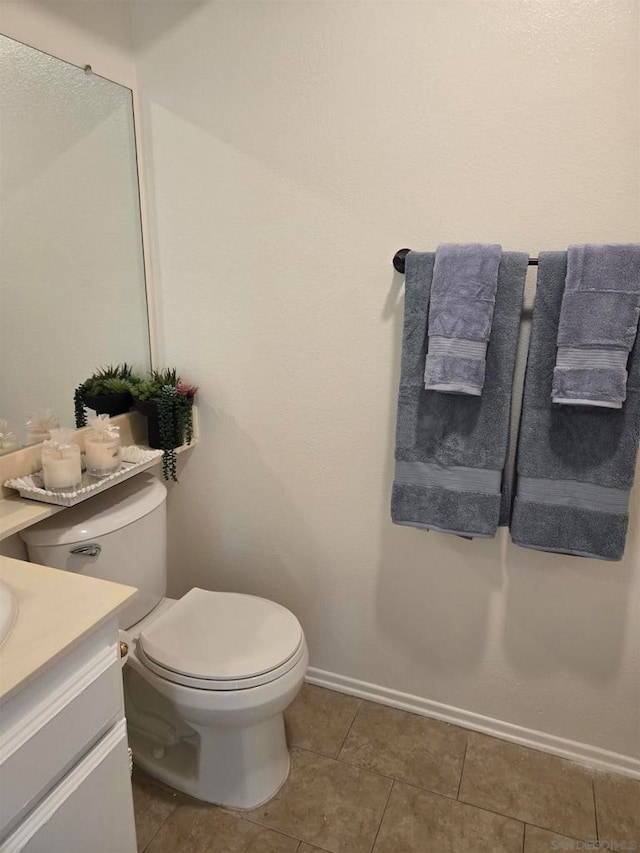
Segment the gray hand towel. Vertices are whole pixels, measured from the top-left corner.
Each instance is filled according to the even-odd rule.
[[[493,537],[497,531],[501,500],[501,481],[507,453],[512,383],[523,293],[528,257],[518,253],[503,253],[499,268],[492,333],[488,347],[485,384],[482,396],[441,394],[424,388],[423,370],[428,342],[427,316],[435,254],[410,252],[406,259],[404,332],[396,434],[396,469],[391,502],[391,516],[395,523],[474,537]]]
[[[633,483],[640,422],[640,355],[637,345],[630,355],[626,405],[621,410],[554,405],[551,397],[557,337],[567,266],[567,254],[562,252],[541,253],[526,374],[517,459],[517,485],[511,523],[512,539],[516,544],[535,549],[612,560],[622,559],[627,531],[629,494]]]
[[[429,310],[429,349],[426,357],[424,382],[426,390],[481,396],[484,385],[486,352],[492,326],[499,265],[502,251],[500,245],[466,244],[442,244],[436,250]]]
[[[589,244],[569,247],[566,278],[557,339],[558,349],[551,393],[554,403],[612,408],[621,408],[626,397],[627,359],[635,340],[640,312],[640,244],[619,245]]]

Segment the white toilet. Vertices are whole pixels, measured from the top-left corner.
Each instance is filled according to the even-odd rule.
[[[256,596],[193,589],[177,602],[166,598],[166,487],[156,478],[146,474],[137,476],[22,532],[32,562],[138,587],[138,593],[121,615],[121,626],[126,632],[130,650],[123,672],[129,739],[135,762],[156,778],[201,800],[241,808],[251,808],[273,797],[288,775],[289,755],[285,739],[283,712],[299,691],[308,665],[308,652],[302,629],[294,614],[278,604]]]

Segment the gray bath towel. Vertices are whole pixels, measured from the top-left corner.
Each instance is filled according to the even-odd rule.
[[[436,250],[429,306],[429,343],[425,366],[424,384],[427,390],[481,396],[485,380],[486,352],[492,326],[499,265],[502,251],[500,245],[466,244],[442,244]]]
[[[551,396],[558,330],[567,264],[567,253],[541,253],[529,349],[517,459],[517,485],[511,524],[512,539],[516,544],[535,549],[618,561],[623,556],[628,520],[628,500],[633,481],[640,423],[640,354],[636,345],[630,356],[626,404],[621,410],[554,405]]]
[[[391,516],[395,523],[469,536],[490,537],[495,535],[499,520],[502,476],[507,452],[511,394],[516,347],[528,257],[518,253],[503,253],[499,269],[492,333],[488,347],[485,385],[481,396],[442,394],[424,388],[423,373],[427,348],[427,316],[435,254],[410,252],[406,259],[404,332],[396,434],[396,469],[391,502]]]
[[[627,359],[635,340],[640,312],[640,244],[619,245],[589,244],[570,247],[568,251],[567,272],[557,338],[558,349],[551,393],[555,403],[620,409],[626,397]]]

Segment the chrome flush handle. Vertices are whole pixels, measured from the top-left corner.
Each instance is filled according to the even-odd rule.
[[[96,543],[91,543],[83,545],[70,549],[70,553],[75,554],[80,554],[89,556],[94,557],[98,556],[101,552],[101,546]]]

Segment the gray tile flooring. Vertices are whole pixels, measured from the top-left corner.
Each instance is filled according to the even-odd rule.
[[[241,812],[204,804],[169,790],[136,769],[133,775],[139,853],[436,853],[546,853],[586,849],[584,842],[599,839],[603,849],[640,850],[640,781],[591,771],[569,761],[429,719],[306,684],[286,715],[287,734],[292,753],[291,773],[285,785],[271,801],[257,809]]]

